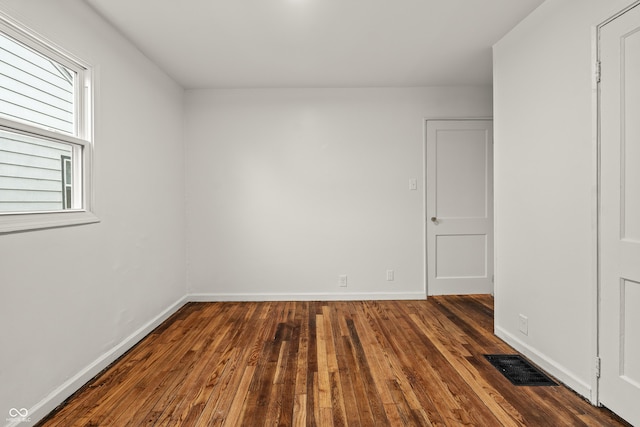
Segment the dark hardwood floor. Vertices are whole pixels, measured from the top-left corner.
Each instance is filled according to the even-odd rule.
[[[487,296],[446,296],[417,301],[210,303],[189,303],[108,369],[92,381],[40,424],[44,426],[257,426],[261,425],[298,426],[460,426],[612,426],[625,425],[606,409],[595,408],[565,387],[515,387],[484,359],[483,354],[515,352],[494,336],[492,299]]]

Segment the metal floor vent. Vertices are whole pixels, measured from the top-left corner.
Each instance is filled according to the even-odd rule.
[[[559,385],[544,373],[521,356],[517,354],[495,354],[493,355],[485,355],[485,358],[495,367],[513,384],[517,386],[555,386]]]

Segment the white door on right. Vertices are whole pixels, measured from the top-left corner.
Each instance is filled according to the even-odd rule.
[[[640,426],[640,5],[630,10],[600,28],[600,56],[601,64],[600,101],[601,136],[600,141],[601,170],[600,195],[600,283],[599,348],[601,363],[601,375],[599,383],[599,398],[600,402],[634,425]]]
[[[427,253],[427,295],[458,294],[487,294],[493,292],[493,210],[492,153],[493,145],[491,120],[437,120],[427,121],[426,144]]]

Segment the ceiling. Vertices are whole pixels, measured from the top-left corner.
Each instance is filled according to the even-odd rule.
[[[489,85],[492,80],[491,46],[544,0],[85,0],[129,39],[145,54],[185,88],[343,87],[388,87],[451,85]]]

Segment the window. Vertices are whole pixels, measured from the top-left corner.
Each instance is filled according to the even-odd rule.
[[[61,158],[61,169],[62,191],[62,209],[72,209],[73,193],[72,194],[73,185],[72,174],[71,157],[62,155]]]
[[[97,222],[97,218],[91,214],[91,164],[92,152],[91,129],[90,70],[86,65],[44,42],[9,19],[0,16],[0,232],[5,232]]]

